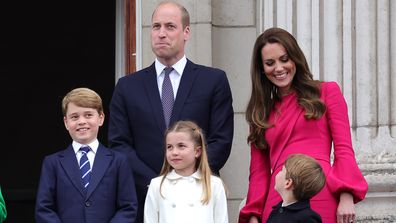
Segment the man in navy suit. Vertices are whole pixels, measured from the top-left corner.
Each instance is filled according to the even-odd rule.
[[[174,96],[174,103],[169,125],[179,120],[190,120],[196,122],[204,131],[207,139],[209,163],[214,173],[219,175],[219,170],[223,167],[229,156],[231,148],[233,135],[233,118],[232,97],[230,87],[225,72],[221,70],[196,64],[187,59],[184,52],[185,44],[190,35],[189,14],[184,7],[176,3],[167,1],[159,4],[152,15],[151,40],[152,49],[156,56],[156,60],[151,66],[132,74],[119,79],[113,94],[110,106],[109,141],[110,147],[127,154],[135,177],[136,188],[139,204],[137,222],[143,222],[143,215],[144,203],[148,185],[151,179],[159,175],[164,159],[164,133],[167,127],[164,116],[162,102],[162,86],[165,76],[164,67],[170,67],[174,68],[169,75],[172,85]]]
[[[101,98],[96,92],[86,88],[77,88],[68,93],[64,98],[62,104],[62,109],[64,116],[64,124],[74,142],[64,150],[45,157],[43,162],[36,202],[35,218],[37,223],[107,223],[111,222],[118,223],[134,223],[137,212],[137,201],[133,176],[126,156],[116,151],[108,149],[97,141],[97,134],[104,121],[104,116]]]

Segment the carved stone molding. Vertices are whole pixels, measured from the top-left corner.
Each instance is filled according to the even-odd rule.
[[[359,166],[369,185],[369,190],[365,200],[357,204],[356,208],[357,216],[357,222],[372,223],[385,223],[396,222],[396,170],[396,153],[383,152],[377,155],[365,156],[361,156],[359,159]]]

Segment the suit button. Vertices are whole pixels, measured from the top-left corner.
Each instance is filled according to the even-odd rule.
[[[174,209],[176,206],[176,204],[173,203],[172,206]]]
[[[283,211],[283,208],[280,208],[279,211],[279,213],[283,213],[284,209]]]
[[[91,202],[90,201],[86,201],[85,204],[86,207],[90,207],[91,206]]]

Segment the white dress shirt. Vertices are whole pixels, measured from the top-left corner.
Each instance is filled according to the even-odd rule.
[[[91,170],[93,167],[93,165],[96,153],[99,146],[99,142],[96,138],[95,140],[87,145],[84,145],[79,143],[75,141],[72,142],[72,146],[76,155],[77,161],[79,162],[82,155],[82,151],[78,150],[83,146],[88,146],[90,147],[90,151],[87,153],[87,157],[90,163]]]
[[[187,63],[187,61],[186,56],[183,56],[178,62],[173,65],[172,64],[173,69],[169,75],[171,81],[174,94],[174,99],[176,99],[177,92],[179,87],[181,78],[185,67]],[[158,59],[156,59],[155,62],[155,67],[157,75],[157,80],[159,91],[159,92],[162,99],[162,86],[165,75],[165,72],[163,71],[166,66],[161,63],[160,63]]]
[[[162,186],[162,197],[160,193],[160,187],[162,176],[152,179],[147,193],[144,211],[144,222],[147,223],[228,223],[227,200],[223,183],[220,178],[211,175],[211,185],[212,195],[208,204],[202,204],[201,199],[202,201],[203,192],[201,180],[201,174],[198,172],[186,177],[178,175],[174,170],[166,176]]]

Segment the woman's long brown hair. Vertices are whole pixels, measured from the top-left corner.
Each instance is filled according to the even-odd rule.
[[[250,127],[250,132],[248,138],[248,143],[254,144],[258,149],[268,149],[268,145],[265,139],[264,134],[266,129],[270,128],[272,124],[268,122],[269,116],[274,107],[275,102],[281,100],[277,92],[277,87],[265,76],[261,50],[268,43],[279,43],[285,48],[289,58],[296,64],[296,72],[291,85],[292,90],[296,92],[298,103],[305,111],[305,118],[310,119],[319,119],[326,112],[326,106],[320,99],[320,81],[314,80],[305,57],[296,40],[289,32],[280,28],[269,28],[257,38],[253,49],[251,67],[251,76],[252,86],[251,97],[248,104],[246,112],[246,119]]]

